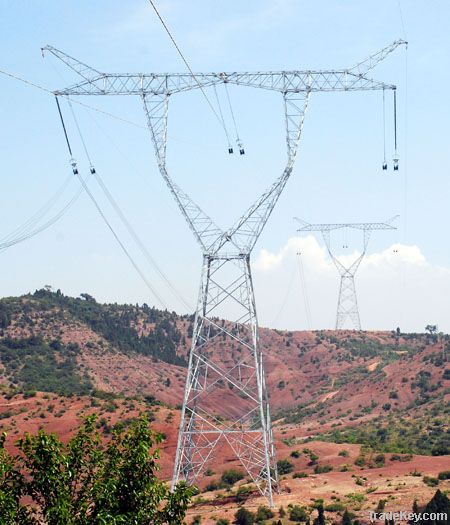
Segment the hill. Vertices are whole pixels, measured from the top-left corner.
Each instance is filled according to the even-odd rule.
[[[436,480],[439,473],[450,469],[449,395],[450,389],[449,339],[447,335],[341,331],[290,332],[261,328],[261,340],[270,395],[278,457],[288,465],[282,477],[283,493],[277,497],[277,505],[300,503],[310,505],[318,498],[336,504],[337,513],[344,505],[359,514],[385,499],[395,508],[400,504],[411,506],[414,498],[430,499],[436,484],[445,488],[450,482]],[[58,292],[39,290],[33,294],[0,300],[0,427],[8,432],[9,447],[23,431],[35,431],[42,425],[64,437],[71,435],[83,416],[94,411],[99,414],[99,425],[107,437],[116,424],[125,424],[143,411],[148,412],[156,427],[167,437],[161,453],[163,478],[170,478],[176,442],[176,434],[193,326],[193,316],[183,316],[142,305],[100,304],[87,293],[75,299]],[[220,477],[225,469],[241,467],[230,457],[217,457],[212,472],[200,483],[204,492],[191,513],[228,517],[239,499],[251,497],[246,504],[257,505],[262,503],[242,481],[234,487],[222,488]],[[230,340],[223,338],[217,342],[217,355],[228,366],[238,358],[238,351]],[[223,403],[229,387],[224,385],[208,400],[212,405]]]
[[[178,316],[175,312],[162,311],[143,305],[98,304],[88,293],[76,298],[67,297],[59,291],[38,290],[32,295],[0,300],[0,357],[3,389],[38,390],[66,394],[85,394],[96,390],[129,396],[150,396],[175,407],[181,402],[193,325],[193,316]],[[439,415],[448,398],[450,382],[450,337],[431,334],[402,334],[398,332],[365,332],[343,331],[287,332],[261,328],[261,341],[274,418],[287,424],[304,425],[322,431],[333,428],[336,440],[356,439],[354,435],[335,430],[346,425],[352,427],[359,423],[387,419],[389,415]],[[216,343],[219,359],[228,366],[239,357],[232,341],[224,337]],[[212,404],[223,401],[229,387],[224,384],[217,394],[209,399]]]

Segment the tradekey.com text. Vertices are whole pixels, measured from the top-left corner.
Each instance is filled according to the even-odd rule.
[[[445,512],[416,513],[408,511],[398,511],[382,512],[370,511],[369,516],[370,521],[373,523],[377,521],[390,522],[397,522],[399,521],[413,523],[421,523],[425,521],[439,521],[446,522],[448,518],[447,513]]]

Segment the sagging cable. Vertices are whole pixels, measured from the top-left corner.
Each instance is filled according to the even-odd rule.
[[[153,287],[139,267],[126,247],[120,239],[118,235],[109,221],[92,193],[87,185],[85,180],[79,174],[76,162],[73,157],[72,150],[64,120],[58,99],[56,96],[57,106],[69,153],[71,158],[70,159],[74,175],[76,175],[79,180],[82,187],[89,197],[106,225],[113,235],[116,241],[132,265],[133,267],[150,291],[163,307],[167,309],[167,305]],[[95,174],[95,169],[93,173]]]

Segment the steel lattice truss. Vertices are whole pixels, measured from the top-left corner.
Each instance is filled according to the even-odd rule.
[[[310,95],[315,92],[395,90],[396,86],[373,80],[366,75],[404,41],[398,40],[367,59],[348,69],[316,71],[247,72],[182,74],[107,74],[94,69],[50,46],[45,48],[83,78],[82,82],[55,92],[55,96],[102,95],[135,95],[141,98],[161,174],[203,251],[203,267],[194,326],[174,470],[173,486],[182,479],[194,484],[214,457],[217,447],[222,444],[234,453],[262,494],[273,504],[273,489],[278,487],[278,481],[268,399],[261,352],[250,264],[250,254],[286,184],[292,172]],[[223,230],[176,184],[167,171],[166,154],[169,97],[179,93],[226,83],[280,92],[284,100],[287,154],[287,161],[281,174],[273,183],[228,230]],[[224,361],[220,343],[224,340],[231,341],[235,351],[231,360]],[[230,311],[227,322],[218,321],[223,306]],[[220,399],[219,408],[210,401],[215,399]]]
[[[352,223],[330,224],[310,224],[297,218],[294,218],[303,225],[297,230],[300,232],[312,231],[317,231],[321,232],[330,257],[335,265],[340,275],[340,283],[336,321],[336,329],[343,329],[349,320],[351,326],[357,330],[361,330],[361,326],[354,277],[365,255],[372,231],[377,230],[395,230],[396,228],[391,223],[398,217],[396,216],[383,223]],[[362,251],[349,266],[344,265],[332,251],[331,242],[331,232],[344,229],[354,229],[362,231],[363,237],[363,246]]]

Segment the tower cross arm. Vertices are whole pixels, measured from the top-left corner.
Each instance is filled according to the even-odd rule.
[[[226,83],[274,91],[284,93],[350,91],[396,90],[396,85],[388,84],[358,75],[348,70],[300,71],[225,73],[199,73],[194,76],[186,74],[100,74],[63,89],[56,90],[55,94],[62,96],[91,95],[149,95],[172,94]]]
[[[393,230],[398,229],[391,224],[387,221],[388,222],[370,223],[349,223],[311,224],[305,223],[296,231],[321,231],[319,232],[329,231],[346,228],[349,228],[361,230]]]
[[[170,94],[227,83],[275,91],[283,93],[350,91],[396,89],[397,86],[368,78],[366,74],[383,60],[400,45],[407,42],[398,40],[352,67],[340,69],[240,72],[178,73],[102,73],[50,45],[42,49],[51,53],[83,78],[82,82],[54,92],[58,95],[72,96],[77,95],[152,95]]]

